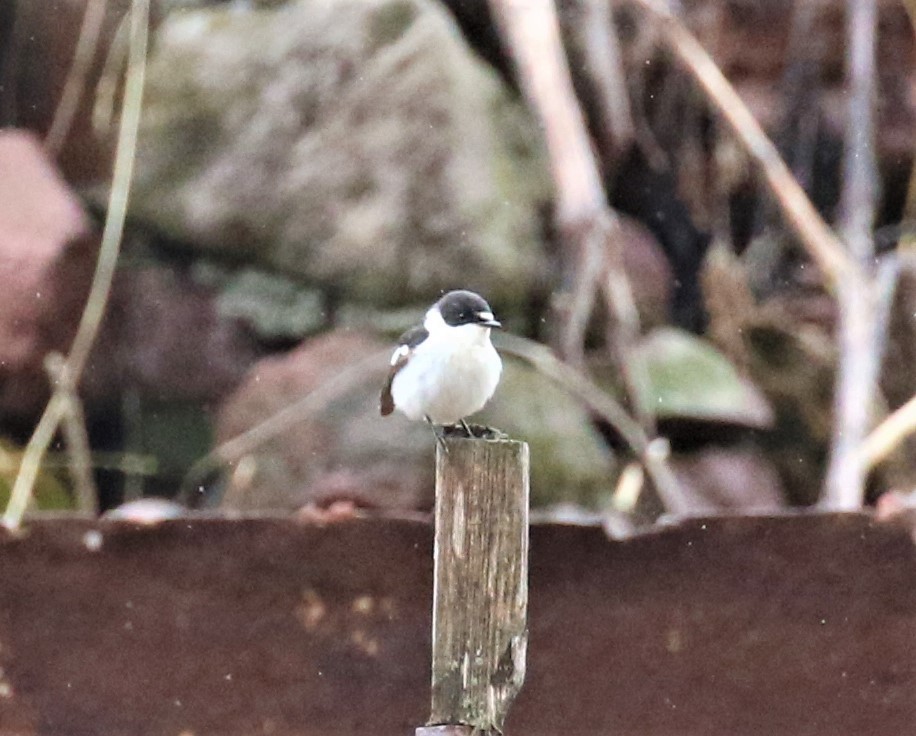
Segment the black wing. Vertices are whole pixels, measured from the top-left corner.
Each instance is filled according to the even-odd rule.
[[[380,396],[380,412],[383,417],[392,413],[395,407],[391,391],[392,383],[395,376],[408,362],[416,347],[420,345],[428,336],[428,331],[422,326],[416,326],[403,333],[399,339],[397,348],[392,356],[391,365],[387,379]]]

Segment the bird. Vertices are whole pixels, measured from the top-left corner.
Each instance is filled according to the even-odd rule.
[[[502,362],[490,339],[492,328],[502,328],[488,304],[478,293],[466,290],[454,290],[445,294],[428,309],[422,324],[408,330],[400,337],[390,362],[390,369],[380,397],[381,416],[391,415],[396,409],[412,420],[426,420],[433,428],[438,442],[442,443],[442,435],[437,427],[460,424],[468,437],[473,435],[464,418],[481,410],[494,394],[502,372]]]

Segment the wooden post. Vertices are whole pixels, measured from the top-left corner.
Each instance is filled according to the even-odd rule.
[[[447,438],[437,450],[431,716],[430,727],[417,729],[417,736],[501,731],[509,708],[524,681],[526,665],[527,629],[529,454],[527,443],[502,439]]]

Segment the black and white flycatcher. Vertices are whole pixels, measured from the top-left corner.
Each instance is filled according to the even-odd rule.
[[[464,418],[482,409],[493,394],[501,376],[502,363],[490,339],[491,328],[501,327],[486,301],[473,291],[460,290],[448,292],[427,311],[423,323],[405,332],[392,356],[389,376],[381,394],[380,412],[385,417],[397,409],[414,421],[424,419],[433,425],[452,425],[460,422],[466,432],[470,433]]]

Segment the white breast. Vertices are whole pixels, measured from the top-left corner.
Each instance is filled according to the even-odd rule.
[[[502,366],[501,361],[489,338],[489,330],[476,325],[464,325],[430,337],[417,347],[407,365],[398,372],[392,383],[392,395],[396,408],[412,419],[419,420],[427,416],[436,424],[452,424],[480,410],[493,395],[499,380]]]

